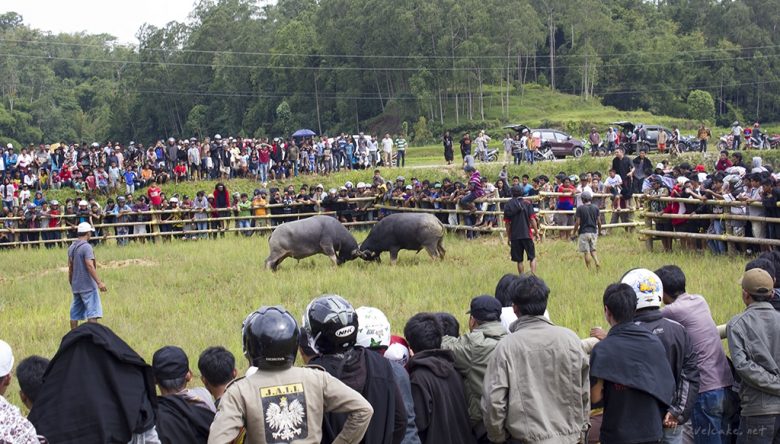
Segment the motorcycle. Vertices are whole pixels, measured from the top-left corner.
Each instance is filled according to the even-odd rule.
[[[599,142],[599,144],[594,146],[590,141],[586,139],[582,139],[583,146],[588,146],[588,151],[591,156],[598,157],[602,157],[607,154],[607,150],[605,145],[603,141]]]
[[[763,133],[757,136],[752,135],[748,141],[748,146],[754,149],[760,150],[764,149],[768,149],[771,147],[769,139],[767,135]]]
[[[768,138],[769,148],[772,149],[777,149],[780,145],[780,135],[775,134]]]
[[[720,137],[719,141],[717,146],[719,150],[728,150],[732,149],[733,145],[734,136],[731,134],[727,134]]]
[[[555,160],[555,156],[550,145],[545,143],[542,147],[535,151],[534,152],[534,161],[544,161],[548,160],[550,161]]]
[[[480,150],[475,153],[475,159],[484,162],[493,162],[497,161],[498,157],[498,149],[490,149],[489,147],[485,150]]]

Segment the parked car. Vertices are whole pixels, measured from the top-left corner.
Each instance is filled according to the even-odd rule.
[[[671,144],[672,131],[665,127],[658,125],[635,124],[625,121],[615,122],[612,124],[620,127],[621,137],[621,141],[620,146],[624,148],[627,154],[635,154],[637,150],[644,148],[649,152],[658,150],[657,142],[658,134],[663,130],[667,136],[667,147]],[[695,148],[695,137],[691,136],[681,136],[679,143],[680,151],[687,152]],[[639,135],[640,127],[644,129],[644,138],[640,139]],[[637,137],[631,139],[635,133]]]
[[[583,142],[562,131],[554,129],[542,128],[531,129],[524,125],[520,124],[505,126],[520,133],[524,130],[528,129],[532,138],[538,138],[541,144],[540,151],[550,150],[555,158],[563,158],[567,156],[572,156],[579,159],[583,154],[585,150]]]

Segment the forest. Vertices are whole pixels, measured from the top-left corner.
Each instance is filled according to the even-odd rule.
[[[18,143],[85,142],[111,140],[148,142],[165,137],[214,135],[285,136],[298,127],[308,127],[321,134],[345,131],[397,131],[402,122],[415,122],[423,115],[431,133],[485,122],[486,97],[501,108],[504,122],[523,117],[511,115],[510,101],[522,96],[526,85],[534,84],[628,110],[643,110],[674,117],[693,117],[726,127],[734,120],[780,122],[780,31],[780,0],[278,0],[270,5],[248,0],[200,0],[189,15],[160,28],[146,25],[137,30],[138,45],[127,45],[106,34],[56,34],[28,27],[20,15],[11,11],[0,14],[0,139]],[[689,96],[693,90],[706,91],[713,102],[698,116],[690,116]]]

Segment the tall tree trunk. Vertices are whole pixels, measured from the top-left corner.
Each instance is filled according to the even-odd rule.
[[[385,110],[385,106],[380,85],[379,84],[378,76],[375,71],[374,75],[375,79],[375,82],[379,99],[383,114]]]
[[[320,106],[318,88],[318,76],[316,73],[314,77],[315,95],[316,113],[317,117],[318,131],[318,135],[322,135],[321,117],[320,112]],[[382,103],[381,92],[380,93],[380,103]],[[384,107],[382,104],[382,109],[384,113]],[[378,88],[378,83],[377,86]]]
[[[459,125],[459,118],[460,114],[459,109],[459,96],[457,90],[455,93],[455,111],[456,121],[456,125]]]
[[[550,53],[549,57],[550,61],[550,85],[552,90],[556,90],[555,83],[555,29],[553,19],[553,15],[551,11],[548,17],[549,41]]]
[[[444,115],[442,99],[442,90],[439,86],[438,89],[438,97],[439,113],[439,117],[440,123],[443,127],[444,123]]]
[[[479,103],[481,120],[485,121],[484,112],[484,103],[483,84],[482,77],[481,68],[478,68],[479,93]]]

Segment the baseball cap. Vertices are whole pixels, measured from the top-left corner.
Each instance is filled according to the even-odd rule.
[[[155,352],[152,361],[152,368],[156,379],[161,380],[181,378],[189,372],[189,363],[187,355],[180,347],[174,346],[165,346]]]
[[[177,203],[179,202],[178,198],[174,197],[173,197],[168,201],[171,203]]]
[[[410,355],[408,344],[404,338],[396,335],[391,335],[390,344],[384,354],[385,358],[402,366],[405,367],[409,359]]]
[[[59,205],[59,202],[56,200],[52,200],[50,203],[50,205]]]
[[[93,231],[95,231],[94,230],[92,226],[89,222],[81,222],[77,227],[77,233],[80,234],[89,233]]]
[[[694,171],[697,172],[705,172],[706,170],[705,166],[700,164],[699,164],[695,167]]]
[[[745,272],[742,277],[741,282],[742,289],[751,295],[758,296],[769,296],[773,294],[773,287],[774,283],[772,277],[764,269],[755,268]]]
[[[13,367],[14,361],[14,357],[10,345],[4,341],[0,339],[0,376],[4,377],[9,374],[10,374]]]
[[[664,164],[659,162],[660,163],[657,163],[655,167],[657,169],[661,169],[662,171],[665,167]]]
[[[684,176],[679,176],[677,179],[677,183],[681,185],[682,185],[688,182],[690,180]]]
[[[500,319],[502,308],[502,304],[495,297],[487,295],[482,295],[472,299],[470,306],[470,310],[466,313],[474,317],[477,321],[484,322],[496,321]]]
[[[80,206],[87,206],[88,204],[89,203],[85,200],[80,200],[78,204]]]
[[[391,336],[391,331],[390,324],[385,314],[380,310],[374,307],[360,307],[355,310],[358,318],[358,330],[356,340],[357,345],[367,348],[386,347],[390,346]]]

